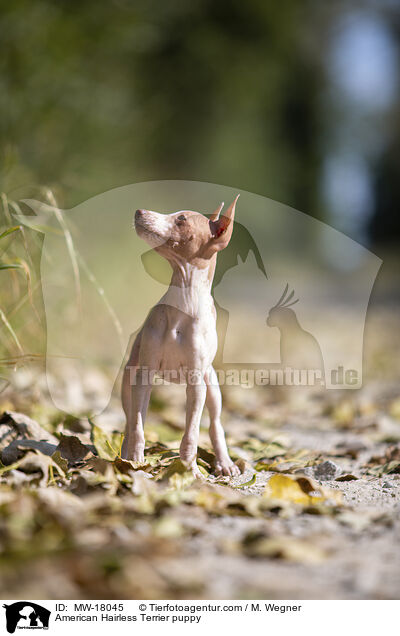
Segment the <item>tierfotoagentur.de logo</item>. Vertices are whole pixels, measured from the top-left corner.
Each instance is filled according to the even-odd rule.
[[[359,389],[363,380],[362,367],[365,320],[371,292],[382,261],[363,246],[326,224],[299,211],[261,196],[240,191],[231,242],[218,256],[211,292],[216,311],[218,346],[213,365],[220,385],[250,388],[254,386],[317,387],[328,389]],[[132,228],[134,209],[157,210],[161,219],[173,211],[198,210],[211,219],[215,207],[235,198],[238,190],[215,184],[185,181],[154,181],[126,186],[105,192],[68,210],[36,200],[22,201],[24,214],[14,214],[16,221],[42,234],[41,278],[47,330],[46,367],[49,391],[56,407],[71,414],[71,403],[62,382],[67,367],[70,381],[80,385],[80,379],[101,360],[107,367],[107,383],[92,408],[93,417],[105,410],[150,307],[161,303],[185,312],[185,299],[180,288],[171,283],[172,268],[153,246],[146,245]],[[150,368],[145,370],[150,383],[180,382],[175,369],[165,368],[161,379]],[[200,296],[191,300],[197,307],[203,301]],[[95,246],[91,238],[94,225],[97,233]],[[75,395],[73,403],[79,413],[80,403]],[[113,266],[106,268],[100,255]],[[108,334],[106,338],[99,338],[98,333]]]
[[[49,620],[51,612],[47,609],[37,604],[30,601],[20,601],[9,605],[4,604],[6,619],[6,628],[8,632],[12,634],[15,633],[16,629],[48,629],[49,625]]]

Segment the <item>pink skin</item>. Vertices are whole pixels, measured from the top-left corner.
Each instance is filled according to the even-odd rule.
[[[137,210],[135,216],[136,233],[169,262],[173,270],[169,289],[156,306],[151,309],[134,343],[124,372],[122,384],[122,402],[127,421],[122,451],[122,458],[143,462],[145,443],[143,428],[152,387],[145,376],[144,368],[161,375],[174,370],[186,382],[186,419],[185,430],[180,447],[180,459],[197,478],[203,478],[196,461],[200,420],[205,403],[210,414],[210,436],[216,457],[216,474],[234,476],[240,474],[240,470],[230,459],[221,422],[221,394],[216,375],[212,365],[217,349],[216,313],[211,293],[211,287],[215,269],[217,253],[228,245],[232,232],[237,197],[221,217],[222,204],[209,219],[198,212],[182,211],[167,215],[145,210]]]

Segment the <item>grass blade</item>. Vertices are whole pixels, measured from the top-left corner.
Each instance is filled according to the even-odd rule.
[[[3,263],[0,263],[0,270],[15,269],[23,269],[22,265],[21,265],[17,263],[11,263],[7,264]]]
[[[0,234],[0,239],[1,239],[14,232],[21,230],[21,226],[17,225],[19,226],[15,226],[8,228]]]
[[[53,209],[64,235],[68,252],[70,257],[74,277],[78,309],[80,316],[81,314],[81,309],[82,305],[81,300],[81,291],[79,267],[76,253],[71,233],[65,220],[61,209],[59,209],[54,195],[50,189],[46,189],[45,193]]]
[[[2,202],[4,214],[7,220],[10,225],[12,224],[12,220],[11,215],[9,209],[8,199],[6,194],[3,192],[1,195]]]
[[[2,309],[0,307],[0,318],[14,341],[18,349],[23,356],[24,354],[23,349],[19,340],[14,330],[8,320]]]

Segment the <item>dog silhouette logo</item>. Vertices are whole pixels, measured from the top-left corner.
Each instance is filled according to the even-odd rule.
[[[48,629],[49,621],[51,612],[47,609],[35,603],[26,601],[21,601],[9,605],[5,604],[3,606],[6,612],[6,627],[8,632],[12,634],[14,633],[16,629]]]

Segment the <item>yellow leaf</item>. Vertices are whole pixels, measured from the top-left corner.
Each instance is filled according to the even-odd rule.
[[[195,478],[191,472],[186,472],[181,473],[177,472],[172,474],[169,478],[169,486],[175,489],[180,490],[184,489],[193,484]]]
[[[262,538],[250,544],[245,550],[249,556],[257,557],[278,558],[293,562],[314,564],[322,561],[328,556],[324,550],[313,543],[291,537],[281,536],[283,537]]]
[[[269,479],[264,492],[264,497],[281,500],[302,505],[313,505],[323,503],[329,498],[338,501],[340,494],[336,491],[332,491],[324,490],[307,478],[303,477],[294,478],[280,474],[275,474]]]
[[[174,539],[182,537],[184,534],[184,529],[182,525],[178,519],[168,515],[163,517],[157,521],[154,527],[154,534],[158,537],[165,539]]]

